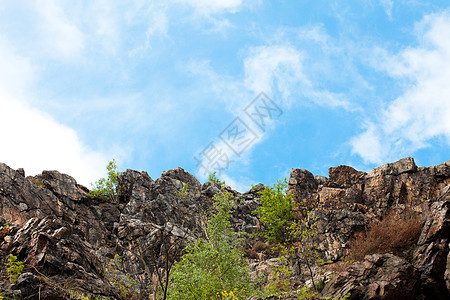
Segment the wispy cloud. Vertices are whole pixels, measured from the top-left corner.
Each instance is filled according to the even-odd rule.
[[[8,40],[0,37],[0,90],[7,91],[10,93],[17,95],[23,95],[33,81],[36,77],[35,67],[34,67],[29,58],[19,56],[15,54],[15,50]]]
[[[316,70],[307,70],[304,65],[303,61],[310,53],[304,53],[291,45],[283,45],[263,46],[251,49],[250,54],[244,61],[245,73],[245,83],[247,88],[255,93],[263,91],[271,95],[278,94],[283,102],[288,105],[296,101],[304,101],[327,107],[349,106],[347,102],[343,96],[329,91],[318,88],[314,82],[309,79],[309,72]],[[314,32],[311,37],[319,39],[324,43],[324,37]]]
[[[87,186],[102,176],[103,170],[108,158],[105,154],[93,151],[81,142],[74,130],[57,122],[50,116],[39,110],[32,108],[22,101],[9,95],[0,90],[0,106],[2,110],[0,121],[0,127],[9,129],[2,132],[2,147],[0,147],[0,155],[1,161],[15,168],[24,167],[29,175],[37,174],[44,170],[55,169],[75,177],[78,182]]]
[[[42,38],[41,46],[49,52],[49,54],[55,57],[68,58],[79,56],[85,47],[85,39],[84,35],[66,13],[67,10],[60,6],[62,3],[48,0],[41,0],[36,2],[35,7],[41,19],[38,23],[39,27],[39,33]]]
[[[255,6],[260,4],[261,0],[230,0],[226,1],[220,0],[172,0],[172,7],[180,6],[187,7],[190,11],[185,17],[191,24],[196,24],[201,31],[211,34],[223,33],[230,29],[235,28],[235,25],[230,21],[229,17],[230,15],[239,13],[247,9],[251,9]]]
[[[178,2],[185,3],[190,5],[199,13],[203,15],[208,15],[216,13],[222,13],[224,12],[233,13],[239,10],[243,3],[243,0],[229,0],[225,1],[221,0],[178,0]]]
[[[135,26],[140,27],[144,27],[144,30],[140,30],[139,37],[137,44],[130,52],[130,55],[143,54],[152,47],[152,41],[157,38],[161,37],[166,38],[169,30],[171,21],[169,11],[170,2],[152,2],[134,1],[132,5],[125,11],[125,22],[124,26],[131,28]]]
[[[214,154],[216,158],[224,158],[216,166],[224,169],[222,176],[232,180],[228,173],[229,164],[236,163],[242,164],[249,160],[253,148],[267,138],[270,134],[270,130],[276,123],[278,117],[295,102],[311,103],[325,107],[345,107],[347,103],[341,96],[331,92],[317,88],[313,82],[308,78],[308,73],[304,67],[305,54],[293,46],[284,44],[255,47],[248,49],[247,55],[242,59],[243,82],[225,77],[218,74],[213,70],[208,62],[191,62],[188,67],[191,72],[199,76],[203,76],[207,79],[209,88],[214,90],[218,93],[226,94],[233,104],[229,108],[236,118],[230,121],[230,125],[217,138],[212,140],[212,144],[202,149],[203,159],[199,161],[198,177],[205,179],[208,172],[218,171],[213,169],[206,169],[202,166],[211,165],[211,155],[204,155],[205,153]],[[261,128],[252,118],[247,109],[255,96],[262,92],[269,96],[267,101],[255,102],[258,112],[265,116],[265,128]],[[237,153],[231,149],[229,144],[223,141],[223,135],[235,135],[242,141],[251,141],[242,153]]]
[[[352,140],[353,153],[360,155],[367,162],[378,163],[383,160],[397,158],[406,154],[410,154],[417,150],[428,146],[431,139],[438,137],[446,137],[450,145],[450,86],[449,82],[450,74],[450,12],[446,12],[438,14],[428,15],[416,26],[417,37],[420,44],[416,47],[409,47],[392,56],[385,51],[377,51],[378,67],[385,70],[394,79],[404,81],[406,86],[403,94],[388,104],[383,110],[380,117],[374,120],[363,133]]]
[[[247,88],[255,93],[264,92],[272,95],[277,88],[285,100],[288,98],[292,90],[293,85],[298,84],[305,86],[310,86],[311,82],[305,77],[302,64],[303,54],[293,47],[281,45],[275,46],[264,46],[252,48],[249,55],[244,59],[245,79],[245,83]]]
[[[107,160],[106,155],[94,151],[82,143],[74,130],[55,121],[52,117],[41,110],[32,107],[31,89],[37,76],[36,69],[28,59],[17,54],[12,46],[5,40],[0,40],[0,127],[4,129],[2,133],[2,143],[0,149],[0,160],[14,168],[23,167],[30,174],[36,174],[45,169],[56,169],[74,176],[81,183],[87,185],[99,178]]]
[[[380,3],[384,9],[386,14],[389,18],[392,18],[392,11],[394,4],[395,3],[391,0],[380,0]]]

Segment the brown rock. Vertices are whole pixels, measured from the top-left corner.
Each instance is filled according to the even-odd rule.
[[[313,175],[313,174],[306,170],[302,169],[291,169],[289,181],[288,192],[293,194],[296,202],[309,209],[313,209],[317,203],[317,198],[316,194],[317,192],[318,184]]]
[[[419,274],[410,263],[402,259],[391,254],[376,254],[366,256],[363,262],[356,262],[350,265],[347,270],[339,273],[332,278],[325,286],[322,292],[324,297],[336,298],[340,298],[344,296],[348,293],[352,293],[349,299],[377,299],[408,300],[415,299],[419,289]]]
[[[448,187],[442,190],[442,194],[433,201],[429,201],[424,205],[430,205],[426,212],[426,220],[421,235],[419,239],[417,248],[414,254],[414,265],[421,272],[422,292],[425,296],[435,299],[450,299],[450,291],[448,288],[448,264],[450,233],[450,190]]]

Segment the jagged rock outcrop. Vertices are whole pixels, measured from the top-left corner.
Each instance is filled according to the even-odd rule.
[[[123,259],[119,276],[126,281],[126,273],[138,279],[141,288],[156,280],[147,274],[163,269],[166,255],[164,245],[184,245],[204,235],[200,226],[204,216],[212,208],[212,197],[222,189],[230,193],[237,206],[231,218],[236,230],[248,233],[246,254],[253,260],[252,265],[262,270],[270,270],[270,264],[274,261],[268,245],[250,236],[262,228],[253,212],[259,206],[259,192],[266,187],[261,184],[242,194],[220,183],[208,182],[202,185],[195,177],[181,168],[166,171],[155,181],[145,172],[127,170],[118,177],[118,203],[88,196],[88,189],[80,185],[70,176],[54,171],[45,171],[36,177],[25,177],[24,170],[14,170],[0,162],[0,225],[7,223],[0,231],[0,257],[5,261],[10,253],[25,263],[25,270],[14,285],[0,284],[0,288],[8,288],[10,293],[26,299],[36,299],[38,292],[42,298],[66,299],[68,290],[91,293],[117,299],[121,298],[120,292],[110,280],[107,269],[108,263],[117,254]],[[324,292],[329,297],[339,297],[351,291],[353,299],[447,299],[450,282],[449,228],[450,178],[450,161],[430,168],[417,167],[411,157],[376,168],[367,173],[356,170],[348,166],[329,168],[329,177],[315,176],[304,169],[292,169],[289,181],[289,192],[293,193],[297,202],[315,211],[310,215],[317,218],[318,235],[315,242],[325,260],[337,261],[349,252],[348,247],[354,235],[365,229],[370,222],[381,219],[392,210],[413,210],[423,214],[424,226],[412,261],[408,262],[394,255],[381,253],[366,257],[364,261],[350,264],[346,271],[338,273],[326,284]],[[306,282],[301,266],[296,266],[293,275],[298,285]],[[302,209],[295,212],[297,219],[305,216]]]
[[[21,295],[27,299],[39,299],[39,294],[44,298],[50,298],[60,294],[59,288],[69,288],[76,281],[83,283],[83,289],[99,295],[114,295],[109,283],[102,279],[100,275],[104,267],[93,246],[73,231],[73,228],[51,217],[41,219],[33,217],[17,232],[14,239],[7,246],[8,251],[18,256],[33,275],[23,275],[16,284],[19,289],[22,285],[27,290]],[[34,282],[39,284],[33,287],[24,284]],[[46,277],[39,277],[43,273]],[[51,278],[51,282],[45,278]]]
[[[426,214],[426,220],[414,254],[413,262],[416,268],[420,271],[421,277],[421,283],[422,293],[433,299],[450,299],[450,282],[448,276],[450,269],[448,264],[450,236],[450,185],[444,188],[439,196],[432,200],[429,200],[424,203]]]
[[[325,259],[335,261],[348,253],[348,244],[355,233],[364,229],[366,225],[385,216],[390,210],[413,211],[422,212],[422,203],[428,199],[434,199],[444,187],[450,183],[450,161],[433,167],[417,167],[413,159],[409,157],[373,169],[367,173],[356,170],[348,166],[340,166],[329,169],[329,178],[318,181],[307,170],[292,169],[289,184],[289,192],[293,193],[297,202],[305,204],[308,209],[314,209],[319,221],[318,226],[319,234],[316,242],[319,246]]]
[[[419,274],[412,264],[402,259],[391,254],[376,254],[366,256],[362,262],[357,262],[352,264],[344,271],[333,277],[325,286],[322,292],[325,297],[341,298],[350,293],[349,299],[367,299],[406,300],[417,299],[419,288]]]

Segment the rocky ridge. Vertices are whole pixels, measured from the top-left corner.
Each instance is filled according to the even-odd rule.
[[[36,177],[26,177],[23,170],[14,170],[0,163],[0,222],[6,224],[0,232],[0,256],[5,263],[9,254],[16,255],[25,265],[24,272],[15,284],[2,284],[7,293],[26,299],[67,299],[67,290],[73,294],[88,293],[120,300],[120,291],[105,277],[105,265],[118,254],[123,257],[121,277],[131,273],[144,285],[150,284],[142,258],[149,259],[155,254],[159,259],[153,264],[147,264],[147,272],[154,273],[163,267],[160,259],[165,257],[163,244],[194,241],[201,235],[200,223],[204,214],[211,208],[212,196],[220,190],[222,184],[211,182],[201,184],[194,176],[179,168],[163,172],[160,178],[154,180],[145,172],[128,170],[119,175],[118,204],[88,197],[88,189],[80,185],[70,176],[54,171],[45,171]],[[289,181],[289,192],[295,195],[295,201],[313,210],[318,220],[318,234],[315,242],[325,260],[336,262],[349,254],[349,246],[353,237],[370,223],[381,219],[392,211],[415,211],[423,216],[422,232],[409,261],[388,253],[380,253],[366,256],[362,262],[351,263],[345,270],[326,271],[328,280],[322,292],[327,297],[341,297],[350,291],[352,299],[448,299],[450,287],[450,258],[449,253],[450,223],[450,161],[434,167],[417,167],[412,158],[406,158],[397,162],[381,166],[365,173],[346,166],[330,168],[328,177],[316,176],[304,169],[292,169]],[[259,190],[264,189],[262,184],[243,194],[226,187],[238,205],[232,220],[236,230],[253,233],[261,229],[258,220],[252,213],[259,205]],[[248,238],[246,253],[257,270],[270,270],[273,259],[255,246],[258,241]],[[299,284],[305,284],[305,275],[299,266],[293,275]]]

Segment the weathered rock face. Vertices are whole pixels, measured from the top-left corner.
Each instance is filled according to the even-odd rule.
[[[30,271],[38,273],[32,276],[28,275],[27,279],[19,280],[16,285],[20,288],[21,284],[26,289],[22,295],[25,299],[38,299],[40,293],[42,297],[55,297],[61,293],[51,285],[46,285],[45,279],[36,275],[43,274],[62,287],[68,287],[74,283],[74,279],[83,282],[83,288],[96,294],[103,295],[110,295],[114,294],[110,284],[102,279],[100,275],[104,267],[98,256],[96,255],[95,248],[75,233],[73,228],[53,218],[48,217],[41,219],[34,217],[29,220],[16,234],[13,240],[9,243],[1,245],[5,252],[15,254],[27,267],[31,267]],[[34,286],[27,286],[22,282],[31,280],[43,286],[39,292],[39,285]]]
[[[36,299],[37,292],[46,297],[64,298],[64,292],[55,285],[79,289],[93,294],[117,298],[121,298],[118,289],[112,286],[104,268],[116,254],[122,256],[121,277],[130,274],[139,279],[139,289],[151,284],[145,270],[152,272],[162,267],[165,258],[164,245],[172,245],[182,241],[181,246],[193,241],[203,234],[200,226],[202,217],[212,208],[212,197],[222,189],[229,192],[238,205],[232,219],[238,230],[254,233],[257,229],[257,218],[250,213],[259,205],[259,195],[256,189],[242,195],[222,184],[210,182],[201,185],[195,177],[180,168],[166,171],[155,181],[145,172],[127,170],[118,177],[119,203],[106,202],[102,199],[91,198],[87,195],[89,190],[79,184],[70,176],[54,171],[44,171],[41,175],[26,178],[23,170],[16,171],[0,163],[0,222],[10,224],[0,235],[0,256],[5,259],[11,253],[26,264],[25,273],[12,288],[17,289],[11,293],[27,299]]]
[[[422,202],[427,199],[431,199],[437,196],[442,188],[450,183],[450,161],[437,166],[426,168],[418,168],[415,164],[413,158],[405,158],[397,162],[381,166],[372,170],[368,173],[357,171],[349,166],[340,166],[329,169],[329,176],[327,180],[321,179],[321,185],[307,170],[292,169],[289,184],[289,192],[294,194],[298,202],[308,203],[308,209],[346,209],[368,213],[378,216],[385,214],[388,209],[394,205],[408,206],[420,210]]]
[[[23,291],[22,297],[26,299],[37,299],[37,289],[41,286],[40,292],[42,297],[59,297],[61,290],[49,284],[56,281],[58,284],[77,287],[83,283],[83,290],[102,295],[115,295],[109,283],[100,276],[106,257],[99,257],[95,251],[110,253],[107,249],[114,247],[114,224],[119,222],[120,213],[117,207],[110,203],[99,203],[86,196],[88,191],[85,187],[78,185],[72,177],[55,171],[45,171],[40,175],[33,178],[25,178],[23,172],[13,170],[5,165],[0,163],[0,203],[2,224],[7,223],[11,229],[7,230],[0,240],[0,255],[4,258],[11,254],[16,255],[18,259],[24,262],[27,271],[33,272],[34,276],[28,275],[17,282],[17,287]],[[35,287],[29,286],[33,282],[39,284]],[[45,274],[50,280],[40,275]]]
[[[313,206],[316,201],[316,195],[318,187],[318,183],[314,177],[312,173],[307,170],[301,169],[291,169],[291,172],[289,180],[289,191],[297,197],[297,202],[309,208],[309,207]]]
[[[326,260],[336,260],[348,253],[347,247],[350,240],[356,232],[361,231],[368,224],[374,220],[378,220],[394,209],[402,211],[411,210],[422,212],[422,204],[425,200],[435,198],[444,187],[450,183],[450,161],[437,166],[426,168],[418,168],[412,158],[405,158],[393,163],[389,163],[374,169],[367,173],[358,171],[348,166],[340,166],[329,169],[329,178],[318,181],[307,170],[292,169],[288,191],[294,195],[297,202],[307,204],[308,209],[314,209],[319,220],[318,227],[319,233],[317,242]]]
[[[450,269],[448,263],[450,236],[450,185],[443,189],[440,195],[431,201],[424,202],[426,214],[426,220],[420,237],[418,242],[418,246],[414,254],[414,264],[421,274],[421,283],[422,293],[430,298],[437,299],[450,299],[450,284],[448,276]]]
[[[340,298],[349,293],[351,294],[350,299],[379,299],[406,300],[417,299],[419,288],[419,274],[411,264],[404,260],[391,254],[376,254],[366,256],[364,261],[355,263],[349,266],[348,269],[334,276],[325,286],[322,293],[326,297]]]
[[[15,171],[4,164],[0,163],[0,181],[1,213],[4,219],[11,223],[22,225],[26,223],[31,217],[36,216],[42,218],[48,215],[52,215],[62,217],[64,204],[48,189],[39,189],[36,184],[24,177],[23,171]]]
[[[56,171],[45,171],[36,177],[26,177],[23,170],[14,170],[0,163],[0,223],[9,223],[0,230],[0,256],[4,263],[11,252],[26,264],[24,272],[15,285],[2,285],[25,299],[36,299],[38,292],[44,298],[64,299],[69,297],[60,287],[79,290],[116,299],[121,298],[119,290],[113,286],[105,270],[109,261],[117,254],[122,258],[121,278],[128,274],[138,278],[140,290],[155,280],[146,275],[164,267],[165,245],[185,245],[203,235],[200,225],[206,213],[211,210],[214,195],[224,188],[238,205],[231,218],[236,230],[252,234],[261,229],[258,219],[252,212],[257,209],[260,199],[259,191],[266,187],[261,184],[243,195],[220,183],[208,182],[202,185],[196,178],[181,168],[166,171],[155,181],[145,172],[127,170],[118,177],[118,204],[88,197],[88,189],[76,183],[74,178]],[[411,157],[385,165],[365,173],[346,166],[330,168],[328,178],[313,175],[306,170],[293,169],[289,181],[289,191],[294,194],[297,201],[314,210],[319,233],[316,242],[326,260],[337,261],[348,252],[348,244],[355,233],[364,229],[370,221],[380,218],[393,209],[410,208],[423,213],[425,224],[411,263],[390,254],[379,254],[366,257],[364,261],[351,264],[347,271],[337,274],[325,287],[326,296],[340,297],[350,291],[354,299],[447,299],[450,284],[449,225],[450,187],[442,189],[450,183],[450,161],[434,167],[418,168]],[[272,262],[266,254],[260,254],[259,248],[269,248],[263,242],[248,238],[248,255],[256,260],[254,265],[264,269]],[[299,284],[305,281],[300,271],[294,273]],[[296,217],[303,217],[300,210]]]

